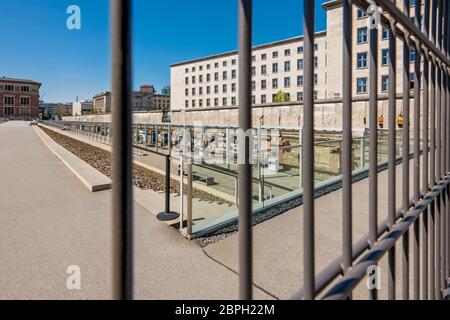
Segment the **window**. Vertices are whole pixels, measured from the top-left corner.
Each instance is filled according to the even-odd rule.
[[[192,76],[192,84],[195,84],[196,82],[196,77],[194,76]]]
[[[194,67],[196,66],[192,67],[192,72],[195,72],[196,71],[196,67]]]
[[[272,54],[272,58],[278,58],[278,51],[274,51]]]
[[[256,85],[255,81],[252,81],[251,86],[251,88],[253,91],[256,90]]]
[[[203,107],[203,101],[201,98],[199,101],[199,107]]]
[[[232,75],[231,73],[232,79],[236,79],[236,70],[235,69],[231,71]]]
[[[214,101],[214,106],[217,107],[219,103],[219,99],[217,98],[215,98]]]
[[[357,53],[357,67],[358,69],[367,68],[367,52]]]
[[[411,63],[415,61],[416,57],[416,52],[414,48],[410,48],[410,61]]]
[[[290,72],[290,61],[285,61],[284,64],[284,71],[286,72]]]
[[[314,101],[315,100],[319,99],[318,98],[318,91],[314,91],[313,94]]]
[[[214,80],[217,81],[219,80],[219,74],[220,73],[216,72],[214,74]]]
[[[388,65],[389,57],[389,49],[382,49],[381,65],[382,64],[384,66]]]
[[[211,92],[211,87],[209,86],[207,86],[206,89],[207,94],[210,94]]]
[[[192,100],[192,104],[191,102],[192,107],[196,107],[196,100]]]
[[[263,61],[267,59],[267,53],[266,55],[265,53],[261,55],[261,60],[263,60]]]
[[[29,92],[30,91],[30,87],[28,86],[21,86],[21,91],[24,92]]]
[[[207,82],[210,82],[211,81],[211,77],[210,74],[207,74],[206,77]]]
[[[389,77],[388,75],[382,75],[381,82],[381,90],[382,92],[386,92],[388,91],[388,87]]]
[[[410,82],[410,90],[414,89],[414,73],[410,73],[410,80],[409,78]]]
[[[365,43],[368,41],[368,31],[367,27],[357,28],[357,42],[358,44]]]
[[[227,61],[223,61],[223,67],[226,67],[227,65]]]
[[[189,108],[189,101],[187,100],[185,100],[185,108]]]
[[[361,78],[357,78],[357,92],[358,94],[367,93],[367,78],[365,77]]]
[[[254,54],[251,59],[253,63],[254,62],[256,61],[256,57]]]
[[[313,81],[316,86],[318,83],[318,74],[314,74],[313,77]]]
[[[185,77],[185,85],[188,85],[189,83],[189,78],[187,77]]]
[[[232,97],[231,100],[231,102],[232,106],[236,106],[237,102],[236,104],[236,97]]]
[[[3,90],[8,91],[14,91],[14,85],[7,84],[3,87],[6,88]]]
[[[214,88],[214,93],[217,94],[219,93],[219,89],[218,85],[215,85]]]
[[[315,43],[314,46],[314,50],[317,51],[319,47],[317,43]]]
[[[273,89],[277,89],[278,87],[278,79],[272,79],[272,87]]]
[[[4,104],[7,105],[13,105],[15,104],[14,97],[4,97]]]
[[[303,46],[299,46],[298,48],[297,46],[297,52],[298,54],[302,54],[303,52]]]
[[[236,92],[236,85],[237,84],[233,83],[231,85],[231,90],[232,92]]]
[[[303,92],[297,92],[297,101],[303,101]]]
[[[227,71],[223,71],[223,78],[222,76],[223,80],[227,80]]]
[[[189,68],[185,68],[185,73],[189,73]]]
[[[382,40],[386,40],[389,39],[389,29],[385,27],[382,27]]]
[[[192,95],[195,96],[196,92],[196,88],[192,88]]]
[[[203,95],[203,87],[199,87],[199,95]]]
[[[236,59],[233,59],[231,64],[234,66],[235,64],[236,66]]]
[[[261,68],[261,73],[262,75],[266,75],[267,73],[267,66],[266,65],[262,65]]]
[[[278,73],[278,63],[273,63],[272,66],[272,73]]]
[[[318,61],[318,57],[314,57],[314,68],[318,68],[319,62]]]
[[[251,102],[253,105],[256,104],[256,96],[254,95],[252,95],[251,100]]]
[[[261,104],[266,104],[267,100],[266,95],[264,94],[262,95],[261,96]]]
[[[203,70],[203,66],[199,66],[199,70],[202,71]]]
[[[189,96],[189,90],[187,87],[185,90],[185,96]]]
[[[219,67],[219,63],[217,61],[215,64],[214,62],[214,67],[217,68]]]
[[[251,68],[251,72],[252,76],[255,76],[256,74],[256,69],[254,66]]]
[[[227,93],[227,85],[225,84],[223,84],[222,91],[223,93]]]
[[[199,75],[199,83],[202,83],[203,81],[203,76],[201,75]]]
[[[286,56],[290,56],[291,51],[289,50],[291,49],[285,49],[284,54]]]
[[[207,64],[207,70],[210,70],[210,64]]]
[[[267,84],[266,80],[261,80],[261,89],[263,89],[263,90],[267,88]]]
[[[222,104],[223,106],[227,106],[227,99],[225,96],[222,100]]]
[[[298,59],[297,62],[297,70],[302,70],[304,66],[304,64],[303,59]]]
[[[290,77],[285,77],[284,80],[284,86],[285,88],[289,88],[290,86]]]
[[[210,98],[206,99],[206,106],[209,107],[210,107],[211,103],[210,104],[210,99],[208,99]]]
[[[367,17],[367,13],[363,11],[360,9],[358,9],[357,12],[357,19],[361,19]]]
[[[297,76],[297,86],[303,86],[303,77],[304,76],[301,75]]]

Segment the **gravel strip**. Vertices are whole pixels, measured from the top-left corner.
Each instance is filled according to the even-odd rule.
[[[102,149],[69,137],[44,127],[39,127],[56,142],[75,155],[102,173],[111,178],[112,178],[111,161],[112,157],[111,153]],[[137,165],[133,163],[133,184],[143,190],[164,191],[165,189],[165,176]],[[223,199],[198,189],[194,188],[193,191],[193,198],[215,203],[231,205],[233,204]],[[180,182],[171,178],[171,193],[178,194],[180,193]]]

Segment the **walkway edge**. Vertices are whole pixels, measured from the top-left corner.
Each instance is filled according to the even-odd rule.
[[[94,192],[111,189],[112,187],[112,180],[92,167],[87,163],[76,156],[57,143],[38,127],[32,127],[43,143],[56,155],[56,157],[64,163],[67,167],[87,188],[90,192]]]

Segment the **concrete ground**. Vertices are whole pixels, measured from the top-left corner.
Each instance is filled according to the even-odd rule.
[[[0,299],[111,299],[110,210],[111,191],[89,192],[75,177],[49,150],[40,140],[31,127],[22,122],[13,121],[0,125],[0,235]],[[161,222],[135,202],[134,206],[135,232],[135,291],[137,299],[234,299],[238,297],[238,278],[236,273],[206,256],[199,247],[183,238],[177,231]],[[81,270],[81,290],[68,290],[66,286],[68,266],[77,265]],[[272,296],[255,287],[256,298],[271,300]]]

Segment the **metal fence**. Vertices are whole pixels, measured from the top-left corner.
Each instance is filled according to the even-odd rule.
[[[365,278],[368,266],[377,265],[383,256],[388,255],[388,299],[441,299],[448,297],[449,257],[449,221],[450,141],[449,136],[450,114],[447,110],[450,99],[449,61],[450,7],[448,1],[434,0],[416,1],[414,22],[410,18],[410,4],[408,0],[394,2],[387,0],[343,0],[343,128],[342,161],[343,192],[342,203],[342,255],[319,273],[315,273],[314,168],[314,115],[313,78],[315,1],[304,1],[304,107],[302,167],[303,191],[303,246],[303,287],[293,295],[293,299],[314,299],[319,296],[328,299],[349,299],[355,286]],[[353,32],[352,11],[355,7],[370,11],[375,5],[382,9],[380,16],[381,24],[389,30],[389,81],[388,208],[389,218],[378,225],[377,165],[378,43],[376,27],[369,30],[370,113],[369,126],[369,232],[364,238],[354,242],[352,235],[352,63]],[[130,0],[111,0],[112,18],[113,88],[113,182],[114,288],[115,298],[131,299],[133,282],[132,245],[131,143],[132,133],[130,104],[131,90],[131,55]],[[252,183],[249,144],[246,140],[244,148],[246,162],[239,165],[239,286],[241,299],[252,299]],[[238,0],[239,42],[239,127],[245,131],[251,127],[251,86],[252,0]],[[395,130],[396,114],[397,76],[403,76],[403,108],[404,123],[402,131],[402,204],[402,212],[396,212],[396,134]],[[409,176],[410,132],[410,79],[409,62],[410,47],[415,49],[413,117],[413,194],[409,192],[410,180]],[[402,249],[402,297],[396,297],[395,248],[399,244]],[[402,75],[397,75],[397,39],[403,43],[402,64]],[[369,299],[377,299],[377,290],[368,290]],[[421,157],[419,136],[423,136],[423,153]],[[413,248],[409,247],[411,235],[413,240]],[[408,261],[412,249],[413,261]],[[420,172],[420,159],[424,164]],[[410,262],[414,272],[410,275]],[[424,115],[420,124],[420,112]],[[410,289],[410,277],[413,285]]]

